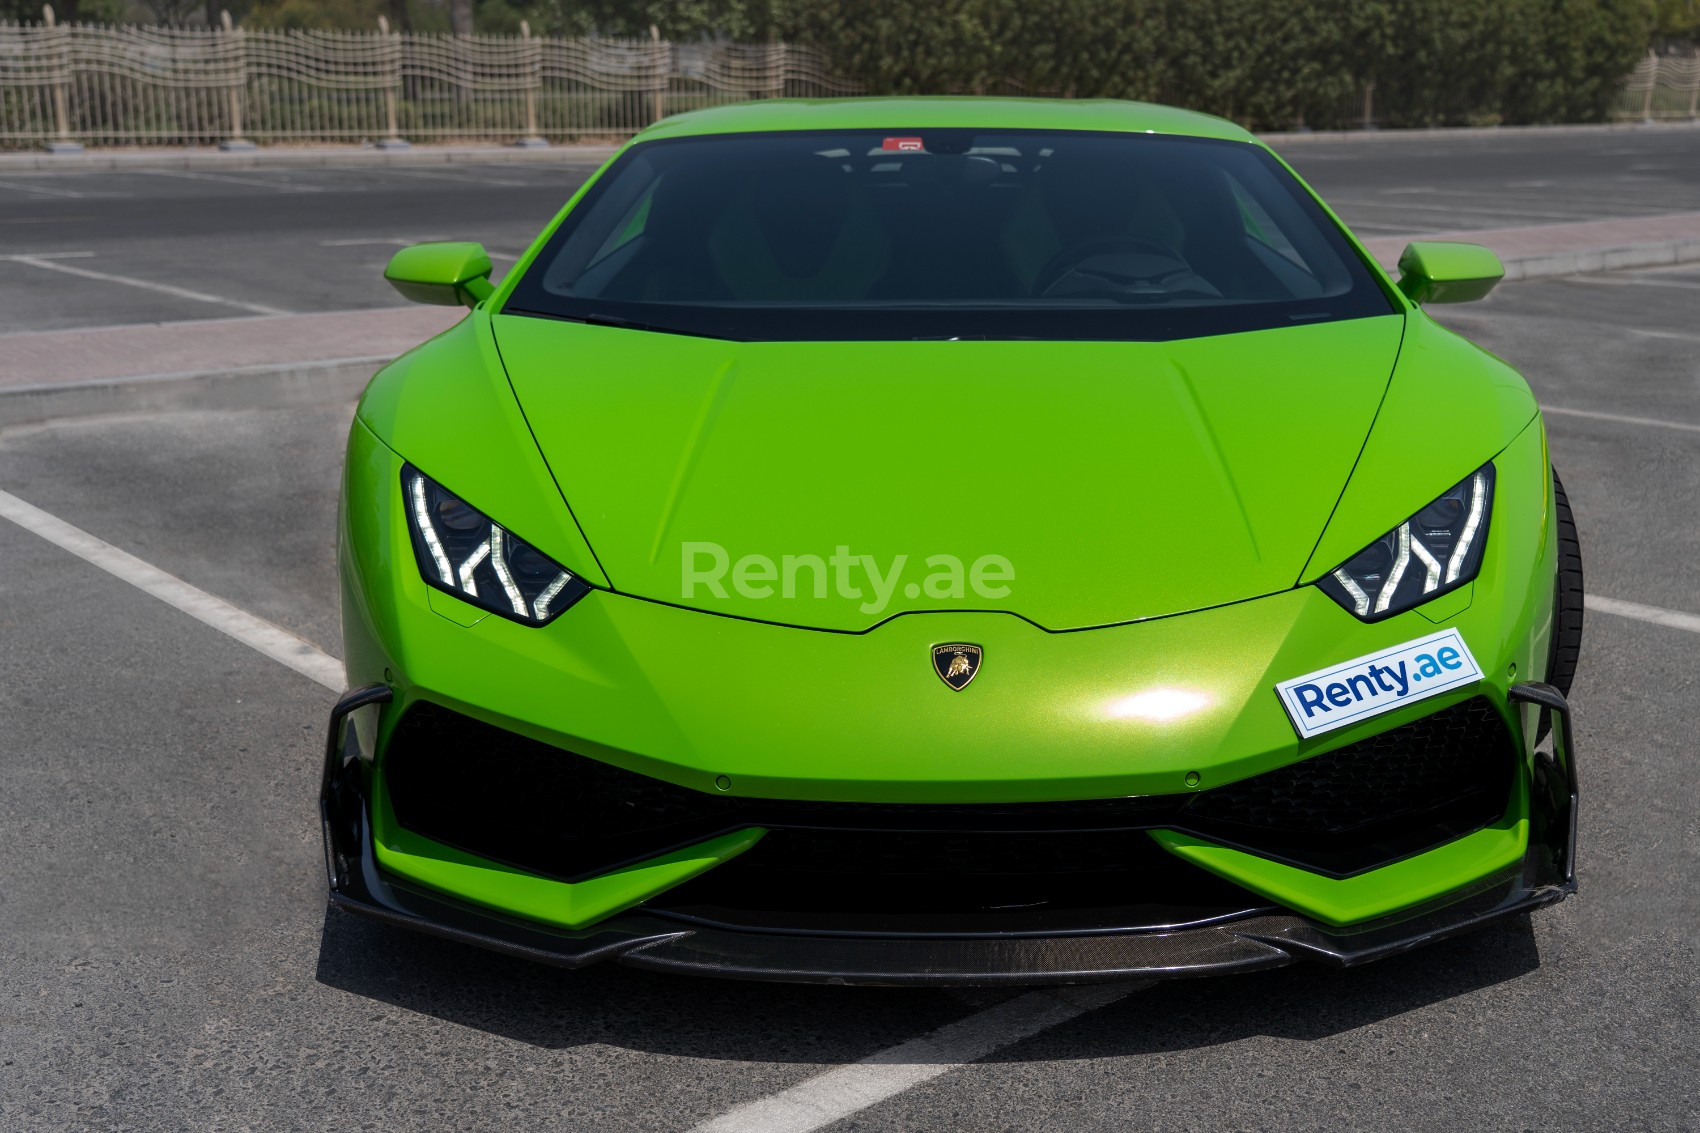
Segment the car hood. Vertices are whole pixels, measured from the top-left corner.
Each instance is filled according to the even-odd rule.
[[[1404,319],[1398,315],[1172,342],[981,341],[736,343],[501,314],[491,321],[510,382],[543,455],[615,591],[719,613],[820,629],[861,631],[897,614],[972,609],[1012,612],[1048,629],[1078,628],[1179,613],[1294,587],[1353,469],[1397,360]]]

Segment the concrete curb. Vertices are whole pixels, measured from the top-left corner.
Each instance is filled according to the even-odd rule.
[[[1412,128],[1406,129],[1286,132],[1261,133],[1257,137],[1272,145],[1356,142],[1373,143],[1432,142],[1462,139],[1505,140],[1533,137],[1595,136],[1628,133],[1652,133],[1694,131],[1700,128],[1700,120],[1645,121],[1579,124],[1513,126]]]
[[[601,163],[622,144],[614,141],[596,144],[565,144],[539,148],[494,144],[444,145],[423,144],[403,150],[382,150],[370,145],[259,147],[251,151],[225,152],[213,148],[95,149],[73,154],[50,154],[44,151],[0,153],[0,171],[112,171],[151,169],[224,170],[338,166],[406,166]],[[1478,139],[1512,140],[1523,137],[1592,136],[1628,133],[1693,131],[1700,128],[1698,121],[1556,125],[1296,132],[1270,132],[1258,136],[1273,146],[1353,143],[1392,144]]]
[[[52,154],[44,152],[0,153],[0,172],[37,171],[76,172],[143,170],[233,170],[279,168],[347,167],[399,167],[527,164],[532,165],[599,164],[619,148],[615,143],[534,148],[497,145],[443,146],[422,145],[404,150],[381,150],[371,146],[323,147],[274,147],[235,152],[196,148],[176,149],[90,150],[74,154]]]
[[[1700,259],[1700,212],[1560,224],[1433,233],[1416,236],[1373,237],[1364,242],[1368,251],[1391,272],[1406,243],[1412,240],[1457,241],[1482,244],[1494,250],[1505,265],[1508,281],[1587,272],[1678,264]]]
[[[390,360],[387,356],[312,362],[291,366],[267,366],[233,370],[102,379],[57,385],[23,386],[0,391],[0,430],[66,418],[152,412],[278,408],[355,402],[375,371]]]
[[[1506,281],[1581,274],[1592,272],[1672,265],[1700,261],[1700,237],[1600,249],[1535,255],[1509,261],[1506,265]]]
[[[1700,237],[1695,237],[1602,248],[1544,253],[1502,258],[1506,271],[1505,282],[1583,274],[1592,272],[1676,265],[1700,261]],[[1378,261],[1391,273],[1397,275],[1396,262],[1399,251],[1371,247]],[[1470,234],[1466,232],[1433,237],[1437,239],[1467,239]]]

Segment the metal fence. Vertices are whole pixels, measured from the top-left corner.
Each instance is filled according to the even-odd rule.
[[[857,84],[832,77],[815,51],[788,45],[671,44],[657,38],[632,40],[398,34],[387,32],[267,32],[224,26],[204,30],[45,24],[0,24],[0,148],[28,148],[61,141],[103,145],[317,142],[621,138],[668,114],[718,103],[768,97],[827,97],[862,93]],[[1700,109],[1700,57],[1649,54],[1620,87],[1613,113],[1618,119],[1692,119]],[[1371,90],[1364,89],[1338,115],[1342,123],[1369,126],[1376,122]]]
[[[1616,118],[1634,120],[1695,119],[1700,113],[1700,48],[1689,55],[1661,55],[1649,52],[1620,88],[1613,112]]]
[[[664,41],[358,33],[0,24],[0,148],[19,148],[66,140],[96,145],[205,144],[242,140],[307,142],[542,138],[556,141],[629,135],[667,114],[718,103],[768,97],[823,97],[859,93],[856,85],[831,78],[814,52],[789,45],[676,45]]]

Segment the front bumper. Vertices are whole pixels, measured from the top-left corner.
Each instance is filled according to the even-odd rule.
[[[1537,751],[1528,784],[1529,847],[1520,862],[1418,906],[1339,928],[1272,906],[1248,909],[1230,919],[1191,927],[954,938],[937,934],[753,931],[684,922],[638,909],[578,930],[548,927],[475,906],[391,875],[380,867],[375,850],[369,772],[355,732],[343,725],[349,712],[390,699],[383,685],[354,690],[333,711],[320,799],[332,906],[424,932],[563,967],[579,967],[606,960],[657,970],[762,980],[892,985],[1066,984],[1137,978],[1170,978],[1253,971],[1308,959],[1341,968],[1376,960],[1561,900],[1575,889],[1577,786],[1568,704],[1550,685],[1514,685],[1508,698],[1553,715],[1552,751]]]
[[[1310,586],[1188,614],[1059,634],[1003,612],[907,614],[855,635],[713,616],[600,589],[545,628],[490,617],[422,584],[400,507],[400,457],[357,421],[349,442],[341,547],[346,667],[366,697],[396,698],[360,742],[377,767],[334,731],[326,768],[324,812],[333,904],[428,931],[572,967],[600,960],[752,978],[887,983],[1051,983],[1248,970],[1309,958],[1342,965],[1372,959],[1561,898],[1574,887],[1574,778],[1566,706],[1550,689],[1507,682],[1544,671],[1554,575],[1551,482],[1539,429],[1530,429],[1499,457],[1491,539],[1477,581],[1414,610],[1366,626]],[[783,889],[765,884],[809,839],[794,833],[807,816],[773,813],[775,801],[837,812],[858,808],[1029,808],[1168,799],[1181,805],[1320,763],[1474,698],[1484,699],[1505,727],[1517,794],[1499,823],[1334,868],[1196,825],[1154,820],[1133,833],[1159,867],[1137,877],[1149,856],[1125,872],[1120,892],[1169,887],[1219,895],[1206,916],[1099,907],[1109,890],[1098,885],[1054,921],[1010,911],[1023,897],[955,900],[956,875],[906,890],[907,904],[851,903],[802,881]],[[417,796],[397,791],[396,732],[421,706],[435,705],[592,767],[600,777],[639,777],[636,811],[669,810],[681,793],[744,808],[727,824],[570,864],[420,823]],[[1484,680],[1298,743],[1272,688],[1279,679],[1426,636],[1438,626],[1456,627],[1477,654]],[[525,775],[502,778],[489,750],[469,747],[467,760],[445,759],[444,813],[467,810],[454,788],[488,775],[493,830],[578,834],[581,823],[533,805],[520,823],[502,809],[505,799],[553,800]],[[939,640],[975,641],[992,661],[962,694],[942,690],[924,659]],[[840,876],[884,858],[913,860],[881,835],[828,857]],[[1147,694],[1180,690],[1197,710],[1177,718],[1148,719],[1133,710]],[[1558,716],[1554,753],[1531,751],[1536,709]],[[964,929],[935,916],[941,897],[977,915]],[[761,845],[731,845],[739,828],[756,831]],[[779,890],[791,904],[778,909],[753,902]],[[628,813],[622,799],[581,816]],[[1029,870],[1051,878],[1049,858]]]

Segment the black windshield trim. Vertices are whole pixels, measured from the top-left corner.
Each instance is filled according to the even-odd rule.
[[[705,308],[686,308],[692,314],[673,323],[657,322],[651,305],[628,304],[631,310],[644,312],[643,319],[589,316],[509,306],[501,314],[730,342],[851,342],[946,341],[1167,342],[1303,326],[1315,326],[1397,314],[1378,293],[1370,303],[1353,303],[1353,309],[1321,317],[1269,318],[1262,305],[1165,311],[1172,318],[1163,325],[1109,326],[1107,316],[1125,317],[1124,312],[1064,311],[1045,313],[1052,324],[1077,323],[1076,329],[1046,335],[1018,334],[1006,330],[1008,312],[960,310],[951,314],[959,333],[939,333],[936,311],[881,310],[881,325],[867,326],[867,310],[820,312],[791,309],[774,312],[773,334],[755,335],[737,332],[740,328],[702,316]],[[739,310],[740,321],[748,325],[748,310]],[[622,305],[602,302],[596,306],[605,309]],[[1314,312],[1315,303],[1306,303],[1301,305]]]

